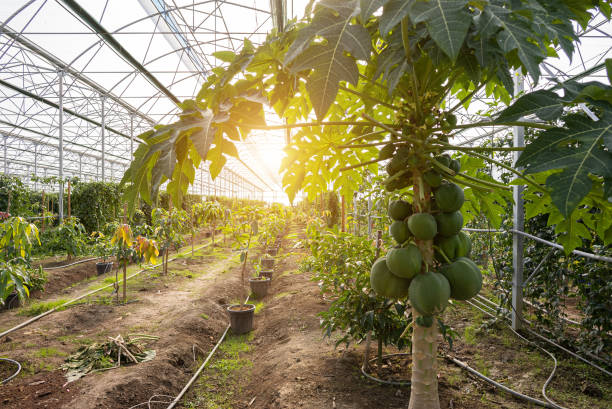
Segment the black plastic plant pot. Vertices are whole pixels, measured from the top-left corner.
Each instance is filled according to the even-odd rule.
[[[265,270],[271,270],[273,269],[275,260],[272,258],[262,258],[261,261],[262,269]]]
[[[22,304],[21,300],[17,292],[12,292],[12,293],[8,295],[4,301],[4,309],[12,309],[20,307]]]
[[[259,276],[261,277],[251,278],[249,280],[250,288],[255,297],[259,299],[264,298],[268,294],[268,290],[270,287],[271,279],[267,277]]]
[[[252,331],[253,327],[254,316],[255,306],[251,304],[235,304],[227,307],[227,310],[230,316],[230,322],[232,333],[237,334],[243,334]]]
[[[97,261],[96,266],[97,275],[101,275],[109,272],[112,271],[113,262],[98,262]]]
[[[260,277],[265,277],[271,280],[272,280],[273,276],[273,270],[262,270],[259,274]]]

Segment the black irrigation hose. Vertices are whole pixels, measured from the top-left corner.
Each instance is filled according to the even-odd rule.
[[[541,406],[554,409],[567,409],[548,398],[546,394],[546,389],[556,372],[557,366],[557,361],[553,354],[542,347],[524,337],[510,327],[509,325],[508,328],[516,335],[528,343],[543,351],[553,359],[554,367],[542,388],[542,394],[546,401],[544,402],[520,393],[494,381],[470,367],[466,364],[453,358],[448,355],[445,356],[456,364],[496,387],[504,390],[515,396]],[[476,308],[486,314],[494,318],[496,316],[469,301],[464,301],[468,304]],[[480,305],[488,308],[483,304]]]
[[[72,263],[60,266],[48,267],[42,267],[44,271],[45,270],[50,270],[59,269],[71,266],[80,264],[94,260],[98,259],[98,257],[93,257],[95,258],[91,258],[83,260],[82,260]]]
[[[369,379],[378,383],[396,386],[406,386],[410,387],[412,382],[408,380],[400,381],[390,381],[381,379],[367,373],[365,369],[365,362],[361,367],[361,371],[364,376]],[[382,358],[390,357],[395,356],[399,356],[412,355],[408,353],[395,353],[393,354],[382,355]],[[377,357],[375,357],[371,359],[368,361],[371,362],[377,359]]]
[[[0,361],[5,361],[13,364],[17,366],[17,371],[7,378],[1,381],[0,384],[4,384],[8,382],[12,379],[16,377],[21,371],[22,367],[20,363],[15,360],[8,358],[0,358]]]

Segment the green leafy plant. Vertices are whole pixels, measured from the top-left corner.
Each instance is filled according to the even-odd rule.
[[[481,1],[361,0],[342,1],[324,0],[318,3],[304,21],[290,24],[283,33],[274,32],[256,49],[248,40],[239,54],[225,57],[229,65],[210,74],[195,100],[184,101],[179,121],[141,135],[143,140],[125,177],[128,201],[133,202],[139,193],[147,202],[165,180],[174,202],[179,205],[202,159],[210,161],[211,176],[216,177],[227,160],[225,155],[238,155],[233,141],[247,136],[251,129],[297,128],[283,162],[283,185],[292,200],[301,189],[311,198],[331,188],[350,200],[364,177],[359,167],[378,174],[378,162],[386,162],[386,188],[389,192],[410,188],[416,212],[433,215],[440,200],[432,200],[431,171],[456,184],[484,191],[509,190],[507,184],[471,176],[461,171],[457,163],[438,160],[447,151],[458,151],[494,164],[514,174],[517,184],[528,184],[550,198],[566,223],[568,237],[577,235],[570,217],[582,200],[596,196],[599,189],[609,193],[611,129],[607,125],[612,109],[609,99],[611,87],[597,82],[582,86],[570,80],[562,85],[564,97],[545,95],[552,104],[525,95],[538,108],[532,112],[521,99],[491,120],[460,124],[453,111],[469,105],[473,96],[482,89],[492,101],[509,103],[514,93],[512,70],[525,72],[538,84],[541,63],[558,47],[571,57],[577,37],[575,25],[585,28],[594,13],[599,12],[610,18],[610,3],[602,1],[502,0]],[[453,145],[450,139],[466,129],[495,126],[522,126],[546,131],[527,147],[518,164],[526,167],[526,174],[486,155],[499,149]],[[419,316],[413,313],[413,373],[409,408],[439,408],[435,365],[437,325],[418,325]],[[424,263],[415,280],[429,283],[435,268],[433,242],[427,237],[416,242]],[[266,127],[262,104],[268,103],[288,124]],[[562,127],[554,121],[580,103],[586,103],[598,120],[579,114],[565,114]],[[554,170],[543,185],[530,175]],[[482,206],[479,210],[487,216],[493,207]],[[542,122],[521,120],[535,114]],[[568,239],[565,249],[570,252],[572,245]],[[453,105],[448,103],[451,97],[459,101]]]
[[[58,228],[56,237],[57,237],[59,247],[66,252],[68,260],[70,260],[83,252],[86,245],[86,232],[85,228],[76,217],[71,217],[69,218],[65,218],[62,223]]]
[[[33,269],[31,265],[31,252],[36,242],[40,245],[38,229],[21,217],[11,217],[0,223],[0,303],[4,304],[7,297],[15,292],[22,301],[28,297],[32,289],[43,289],[45,281],[45,276],[41,268]]]
[[[329,338],[337,331],[341,331],[342,335],[336,342],[336,347],[344,342],[347,346],[352,342],[361,343],[370,331],[378,343],[377,358],[380,365],[382,361],[383,345],[394,345],[400,349],[410,344],[409,339],[402,336],[408,321],[404,314],[406,307],[404,303],[378,296],[370,287],[370,268],[375,259],[376,251],[369,239],[338,231],[337,227],[327,230],[310,229],[308,237],[311,256],[304,260],[301,269],[313,272],[312,279],[318,282],[322,296],[331,301],[329,308],[319,314],[324,335]]]
[[[173,209],[169,211],[159,208],[155,208],[152,213],[152,219],[154,231],[154,235],[160,243],[160,249],[163,259],[163,270],[164,274],[168,274],[168,260],[171,247],[179,248],[184,242],[182,233],[187,219],[186,211]]]

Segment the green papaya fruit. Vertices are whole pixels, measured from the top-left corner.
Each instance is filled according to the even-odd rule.
[[[370,281],[371,287],[378,296],[397,299],[404,298],[408,295],[410,280],[398,277],[392,273],[387,267],[385,257],[381,257],[372,265],[370,276]]]
[[[378,158],[381,160],[388,159],[392,158],[395,152],[395,146],[391,143],[390,143],[386,145],[379,151]]]
[[[445,265],[441,268],[441,272],[447,279],[450,285],[451,293],[451,298],[459,300],[466,300],[475,296],[481,290],[483,278],[479,268],[473,261],[466,257],[460,257],[452,263]]]
[[[422,257],[418,248],[411,244],[405,247],[393,248],[389,250],[386,256],[386,260],[387,268],[396,276],[407,279],[411,279],[420,272],[422,263]]]
[[[409,297],[411,306],[420,314],[424,316],[432,316],[441,312],[447,306],[451,291],[449,283],[445,276],[439,273],[431,271],[423,274],[419,274],[412,279],[409,288]]]
[[[423,327],[430,328],[433,324],[434,321],[432,316],[417,316],[415,320],[417,325]]]
[[[437,172],[433,170],[427,170],[423,175],[423,179],[427,184],[433,188],[436,188],[440,186],[442,182],[442,176]]]
[[[410,236],[410,233],[406,222],[402,221],[398,221],[396,220],[389,226],[389,230],[390,234],[397,243],[401,244],[408,240]]]
[[[464,202],[464,193],[462,188],[455,184],[446,182],[441,185],[434,193],[434,196],[437,207],[443,212],[447,212],[448,213],[458,211],[462,206]]]
[[[457,249],[456,256],[459,257],[469,257],[470,255],[472,246],[470,237],[464,232],[460,231],[457,235],[458,238],[460,243],[459,247]]]
[[[461,211],[454,211],[456,212],[444,213],[438,213],[434,216],[436,220],[438,233],[439,234],[445,237],[449,237],[457,234],[461,229],[463,225],[463,217]]]
[[[458,235],[453,235],[449,237],[437,236],[435,242],[437,246],[444,254],[447,257],[445,258],[437,249],[435,253],[436,260],[444,264],[450,262],[447,260],[452,261],[458,257],[459,246],[462,246]]]
[[[411,215],[412,211],[412,203],[402,200],[394,200],[389,203],[388,211],[388,215],[394,220],[399,221],[404,221],[407,217]]]
[[[456,173],[460,172],[461,166],[459,160],[455,159],[451,159],[451,161],[449,167],[452,170]]]
[[[431,214],[427,213],[417,213],[412,215],[408,219],[408,226],[410,231],[417,239],[424,240],[431,240],[436,236],[437,232],[437,224],[435,218]]]
[[[450,166],[451,158],[448,154],[444,154],[436,157],[435,158],[439,163],[447,167],[449,167]]]

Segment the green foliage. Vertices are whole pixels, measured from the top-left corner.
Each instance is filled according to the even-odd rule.
[[[63,220],[62,224],[58,227],[56,237],[58,241],[58,248],[66,252],[69,259],[80,254],[84,251],[86,244],[86,232],[84,227],[76,217],[70,217]]]
[[[25,186],[19,177],[1,174],[0,177],[0,211],[3,211],[24,217],[33,215],[33,192]]]
[[[71,193],[71,202],[72,214],[78,218],[88,232],[99,231],[107,223],[115,219],[120,209],[120,203],[122,192],[118,184],[110,182],[79,182],[74,187]]]
[[[32,268],[30,263],[32,250],[35,243],[40,244],[38,230],[34,225],[29,223],[21,217],[11,217],[0,223],[0,304],[4,304],[7,297],[15,292],[21,300],[27,299],[31,290],[38,289],[42,290],[45,282],[45,275],[40,267],[36,269]]]
[[[321,325],[325,335],[329,337],[336,331],[342,331],[342,335],[335,344],[361,342],[369,331],[373,331],[373,336],[386,345],[390,344],[401,348],[410,343],[408,339],[400,337],[408,321],[404,316],[405,304],[377,296],[370,288],[370,267],[374,261],[376,252],[367,238],[340,232],[336,229],[324,230],[322,226],[311,223],[308,228],[308,243],[312,255],[303,261],[301,269],[312,271],[314,280],[319,283],[321,294],[332,299],[328,310],[321,312]]]

